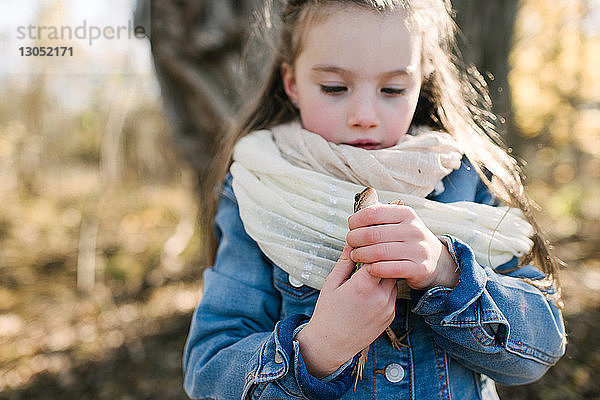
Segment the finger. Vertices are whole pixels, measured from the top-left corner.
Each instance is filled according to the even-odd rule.
[[[356,271],[354,275],[358,275],[358,279],[367,281],[370,284],[374,286],[378,286],[381,282],[381,278],[377,276],[372,275],[369,273],[370,265],[368,264],[363,264],[361,268],[360,269]]]
[[[382,278],[380,281],[380,285],[384,291],[392,291],[396,292],[396,290],[397,284],[396,286],[397,279],[394,278],[390,279],[386,278]],[[367,268],[370,270],[371,268],[372,267]]]
[[[411,243],[403,242],[385,242],[354,248],[349,255],[354,262],[373,263],[383,261],[406,260],[410,260],[421,259],[424,255],[420,253],[421,248]]]
[[[403,261],[385,261],[369,264],[368,271],[371,275],[388,280],[386,279],[412,278],[415,273],[415,264],[411,261],[401,260]]]
[[[350,285],[354,288],[352,290],[359,294],[365,295],[369,295],[375,291],[379,289],[379,286],[382,279],[380,277],[372,275],[368,272],[369,266],[368,264],[364,264],[360,269],[353,274],[346,284]]]
[[[346,239],[347,243],[354,248],[371,245],[382,242],[400,242],[408,236],[404,224],[389,224],[372,226],[360,227],[348,232]]]
[[[350,257],[350,253],[353,248],[346,244],[340,257],[327,277],[323,285],[331,285],[334,287],[339,287],[343,283],[351,276],[354,270],[355,266],[354,260],[353,262]]]
[[[391,204],[378,204],[373,206],[362,209],[358,211],[349,217],[348,222],[350,230],[365,226],[384,224],[399,223],[408,219],[413,219],[416,215],[414,211],[411,207]]]
[[[398,292],[397,279],[383,279],[383,281],[388,282],[390,282],[389,293],[390,296],[389,301],[394,309],[397,297]]]
[[[389,311],[390,316],[390,320],[388,321],[388,325],[393,321],[395,314],[395,307],[397,295],[397,290],[396,279],[382,279],[381,284],[384,291],[388,293],[387,304],[387,308]]]

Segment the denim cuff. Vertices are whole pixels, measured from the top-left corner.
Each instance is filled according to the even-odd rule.
[[[352,366],[354,358],[349,360],[345,363],[333,373],[322,379],[317,378],[308,373],[307,369],[299,350],[299,345],[297,341],[293,341],[296,352],[295,356],[296,376],[299,385],[305,396],[312,400],[318,400],[339,399],[351,386],[353,381],[352,376]]]
[[[447,246],[450,253],[460,270],[458,283],[454,289],[443,287],[434,287],[425,292],[413,291],[411,300],[413,312],[424,317],[429,324],[443,326],[454,326],[458,327],[479,325],[484,322],[506,323],[505,318],[492,300],[484,296],[486,285],[493,271],[487,267],[482,266],[478,264],[471,248],[466,244],[458,239],[445,234],[442,239]]]
[[[298,390],[304,396],[312,400],[336,399],[342,396],[350,387],[352,383],[352,367],[354,359],[348,361],[333,373],[323,379],[319,379],[309,374],[301,355],[298,342],[294,340],[295,336],[307,322],[310,317],[300,314],[296,314],[278,322],[273,333],[267,340],[259,352],[259,356],[254,369],[247,376],[243,399],[253,385],[262,384],[278,380],[281,386],[286,387],[288,392],[299,395]]]
[[[244,394],[248,391],[252,385],[268,382],[283,378],[288,372],[290,368],[290,360],[294,360],[293,355],[293,347],[292,340],[294,329],[300,324],[308,320],[307,316],[298,314],[281,321],[277,322],[274,330],[261,347],[258,352],[258,356],[246,378]]]
[[[346,362],[331,374],[323,378],[319,379],[313,376],[308,372],[300,351],[299,342],[295,340],[293,342],[295,357],[295,371],[298,384],[302,391],[308,398],[316,400],[336,399],[342,396],[350,387],[352,383],[352,365],[355,359],[353,358]],[[295,337],[307,323],[303,323],[294,330],[293,337]]]

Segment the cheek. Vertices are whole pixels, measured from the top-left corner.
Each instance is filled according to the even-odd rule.
[[[414,114],[415,105],[408,102],[404,102],[400,105],[386,110],[385,123],[386,138],[385,143],[386,146],[393,146],[401,137],[405,135],[409,128]]]
[[[390,120],[391,118],[396,129],[404,133],[408,130],[414,114],[414,107],[408,103],[404,103],[400,108],[396,110],[396,112],[390,114]]]
[[[300,113],[303,127],[308,130],[321,136],[329,142],[340,143],[336,136],[336,132],[339,132],[339,124],[340,118],[337,111],[329,105],[318,102],[312,102],[301,107]]]

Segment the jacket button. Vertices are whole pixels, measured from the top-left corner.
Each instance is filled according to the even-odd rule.
[[[288,279],[290,284],[294,287],[298,288],[303,286],[303,283],[298,279],[290,275],[289,274],[289,279]]]
[[[387,380],[392,383],[396,383],[401,381],[404,377],[405,373],[403,367],[400,365],[396,363],[392,363],[388,365],[387,366],[384,373]]]
[[[277,352],[276,351],[274,358],[275,363],[279,364],[283,363],[283,359],[279,353]]]

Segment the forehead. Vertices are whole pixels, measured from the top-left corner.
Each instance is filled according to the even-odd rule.
[[[414,69],[420,61],[420,36],[411,29],[404,10],[399,8],[392,12],[383,13],[355,6],[339,7],[324,7],[322,14],[306,27],[299,59],[303,58],[309,62],[338,65],[348,68],[363,70],[373,70]]]

